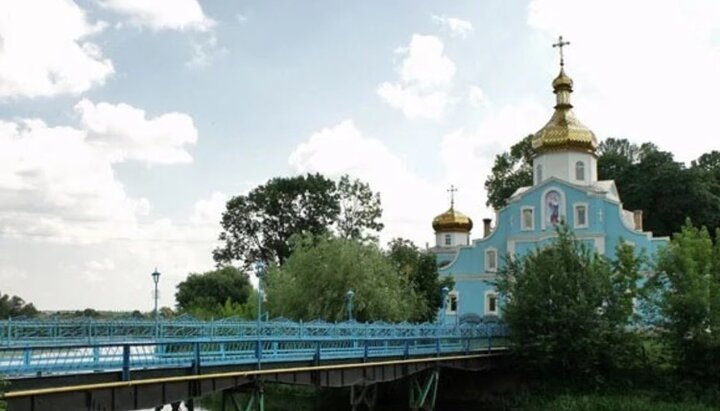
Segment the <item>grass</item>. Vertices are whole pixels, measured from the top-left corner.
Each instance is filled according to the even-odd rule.
[[[712,411],[720,408],[692,401],[669,402],[641,392],[639,393],[611,394],[562,394],[552,398],[544,397],[536,397],[529,399],[527,403],[516,409],[531,411]]]

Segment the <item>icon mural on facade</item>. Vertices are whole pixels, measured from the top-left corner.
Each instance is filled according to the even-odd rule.
[[[554,226],[560,222],[560,213],[559,215],[560,207],[561,197],[558,191],[553,190],[548,192],[545,197],[546,211],[545,215],[549,224]]]

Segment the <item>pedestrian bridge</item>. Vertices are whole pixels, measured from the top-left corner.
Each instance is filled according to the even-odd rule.
[[[365,393],[368,386],[411,376],[426,376],[426,384],[417,384],[417,397],[427,403],[431,384],[437,385],[439,367],[452,367],[476,370],[495,366],[505,349],[506,327],[496,321],[461,325],[368,323],[292,322],[284,319],[256,322],[230,318],[213,321],[199,321],[185,316],[174,320],[11,320],[0,322],[0,374],[11,383],[5,395],[10,411],[39,410],[124,410],[160,407],[218,391],[230,391],[242,386],[252,391],[256,404],[262,403],[262,384],[275,382],[302,385],[363,387],[359,392]]]

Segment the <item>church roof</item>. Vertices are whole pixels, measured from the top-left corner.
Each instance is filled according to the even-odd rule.
[[[532,137],[532,146],[537,154],[552,151],[570,150],[593,153],[594,154],[597,147],[597,140],[593,132],[579,121],[572,110],[573,106],[570,102],[570,95],[572,91],[573,81],[564,71],[562,66],[559,74],[552,83],[557,102],[554,113],[548,123]]]
[[[513,201],[521,197],[535,189],[546,186],[549,182],[561,183],[575,188],[579,190],[603,196],[611,200],[619,202],[619,198],[615,183],[613,180],[608,180],[596,181],[589,185],[578,185],[559,179],[553,177],[548,179],[537,185],[521,187],[516,190],[508,199],[508,201]]]
[[[432,226],[435,232],[457,231],[470,232],[473,226],[472,220],[464,214],[454,209],[453,205],[447,211],[437,216],[433,219]]]

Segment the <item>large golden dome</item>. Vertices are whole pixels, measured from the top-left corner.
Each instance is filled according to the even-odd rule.
[[[561,66],[560,74],[553,80],[553,87],[557,102],[554,112],[549,122],[532,137],[532,146],[537,154],[550,151],[568,150],[595,153],[597,146],[597,140],[593,132],[581,123],[576,117],[572,110],[572,105],[569,100],[572,92],[573,80],[565,74],[564,70]]]
[[[433,219],[432,226],[435,232],[457,231],[470,232],[473,226],[472,220],[467,216],[455,210],[452,205],[447,211],[437,216]]]

